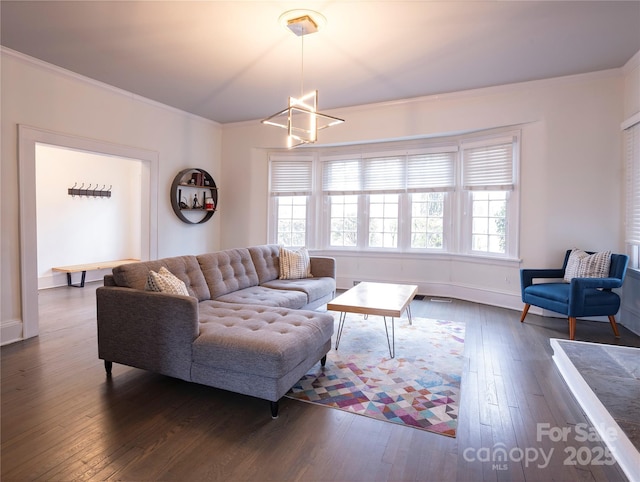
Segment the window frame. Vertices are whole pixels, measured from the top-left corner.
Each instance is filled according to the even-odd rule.
[[[280,234],[279,228],[280,220],[278,216],[280,211],[279,200],[283,198],[305,198],[305,232],[304,236],[305,242],[301,245],[286,245],[287,247],[296,248],[308,245],[311,237],[309,231],[309,217],[312,213],[312,211],[309,200],[309,196],[295,195],[297,196],[273,196],[270,198],[272,206],[270,211],[276,213],[272,220],[270,216],[270,222],[273,226],[273,229],[269,231],[275,233],[275,238],[274,242],[277,244],[283,244],[279,242]]]
[[[409,253],[450,253],[449,248],[453,234],[452,224],[451,220],[453,216],[451,212],[453,208],[454,199],[452,197],[453,192],[441,191],[431,191],[427,192],[411,192],[401,196],[405,205],[406,216],[400,220],[404,234],[403,238],[403,251]],[[433,193],[443,193],[443,243],[442,248],[415,248],[411,246],[412,236],[412,225],[413,221],[412,208],[412,194]]]
[[[459,181],[462,191],[459,197],[461,211],[456,217],[460,224],[460,236],[456,237],[460,244],[458,251],[462,254],[504,259],[514,259],[518,257],[519,249],[519,184],[520,132],[511,132],[504,136],[492,136],[471,138],[464,140],[461,144]],[[507,191],[506,210],[506,245],[504,254],[477,250],[473,249],[472,229],[473,217],[472,213],[473,205],[473,194],[477,191]],[[504,173],[484,182],[478,182],[471,186],[465,185],[464,162],[465,150],[496,146],[503,144],[511,144],[511,174]]]
[[[630,258],[629,267],[636,270],[640,269],[640,154],[640,112],[621,124],[622,129],[624,165],[625,197],[625,239],[626,251]]]
[[[278,197],[306,197],[306,215],[305,244],[307,246],[311,245],[315,237],[314,224],[310,219],[316,211],[313,203],[314,185],[315,180],[314,155],[288,155],[280,153],[274,153],[269,156],[268,181],[269,181],[268,192],[269,199],[267,209],[268,214],[267,233],[268,239],[273,243],[278,244],[279,240],[279,233],[278,229],[279,223],[279,208]],[[306,186],[301,178],[300,183],[291,185],[285,185],[280,188],[273,186],[278,183],[273,177],[274,166],[280,163],[293,165],[304,166],[308,163],[309,171],[309,176],[308,183]]]

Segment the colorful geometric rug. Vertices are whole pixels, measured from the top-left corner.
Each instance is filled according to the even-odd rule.
[[[395,359],[390,359],[383,318],[378,316],[369,316],[366,320],[363,315],[347,314],[339,349],[335,351],[335,334],[332,350],[328,353],[326,367],[316,365],[285,395],[290,398],[330,407],[385,421],[404,425],[453,437],[456,437],[461,377],[463,372],[465,323],[414,317],[412,326],[406,318],[395,319]],[[391,319],[387,317],[388,331],[391,337]]]

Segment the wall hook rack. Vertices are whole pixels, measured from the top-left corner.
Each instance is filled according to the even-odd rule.
[[[71,195],[73,197],[77,196],[94,197],[111,197],[112,184],[105,190],[106,184],[103,184],[102,188],[98,189],[97,190],[98,184],[95,185],[93,189],[91,189],[93,184],[89,184],[88,188],[84,188],[85,183],[81,184],[80,188],[76,188],[77,182],[72,187],[68,189],[68,195]]]

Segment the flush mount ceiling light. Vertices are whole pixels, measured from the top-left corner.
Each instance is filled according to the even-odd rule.
[[[263,124],[270,125],[286,129],[288,134],[287,143],[289,148],[316,142],[318,131],[344,122],[342,119],[318,112],[318,90],[304,94],[303,84],[304,78],[304,36],[317,32],[325,25],[326,19],[319,13],[307,10],[295,10],[284,13],[280,18],[280,23],[301,39],[301,97],[289,97],[288,107],[262,120]]]

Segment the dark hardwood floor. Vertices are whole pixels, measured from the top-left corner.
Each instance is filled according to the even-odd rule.
[[[576,428],[591,427],[553,364],[549,338],[568,338],[567,320],[529,315],[525,324],[519,323],[519,312],[466,302],[413,301],[413,316],[466,321],[465,363],[457,438],[451,438],[284,398],[281,402],[279,419],[271,420],[267,402],[114,364],[112,379],[106,379],[102,361],[97,358],[95,315],[95,290],[99,283],[89,283],[82,289],[64,287],[40,291],[41,336],[2,348],[1,477],[3,481],[47,480],[62,481],[88,480],[167,481],[245,480],[268,481],[301,480],[351,481],[592,480],[627,480],[617,464],[610,465],[602,455],[604,445],[597,441],[576,441]],[[609,323],[578,322],[576,339],[640,347],[640,338],[621,326],[621,340],[614,339]],[[548,428],[569,431],[566,440],[555,441],[538,430],[546,423]],[[582,457],[570,456],[578,449]]]

